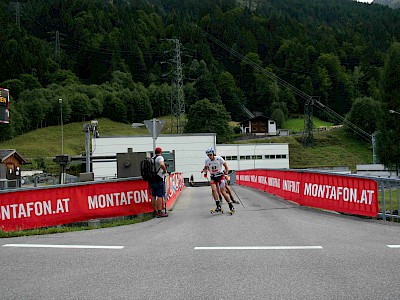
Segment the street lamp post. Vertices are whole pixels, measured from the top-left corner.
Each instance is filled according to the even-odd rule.
[[[59,98],[60,107],[61,111],[61,139],[62,151],[62,155],[64,155],[63,137],[63,103],[62,105],[63,99],[61,98]]]

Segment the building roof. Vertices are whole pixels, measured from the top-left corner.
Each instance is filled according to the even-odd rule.
[[[27,163],[27,160],[20,155],[15,149],[0,149],[0,161],[1,163],[5,161],[8,158],[14,155],[17,159],[21,161],[21,163]]]
[[[241,121],[240,124],[250,121],[258,119],[272,120],[270,119],[274,120],[272,118],[265,116],[258,116],[251,118]]]

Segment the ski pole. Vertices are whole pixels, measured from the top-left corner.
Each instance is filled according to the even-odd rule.
[[[231,188],[234,192],[237,198],[244,208],[245,208],[245,207],[242,201],[236,192],[233,188],[232,185],[230,186]]]
[[[211,186],[211,183],[207,175],[207,172],[208,171],[204,172],[203,176],[206,178],[210,186]],[[215,202],[215,200],[213,194],[213,192],[211,196],[212,196],[212,201]],[[201,172],[202,174],[204,170],[202,170]]]
[[[166,175],[163,179],[164,183],[164,194],[163,201],[164,207],[164,211],[165,215],[167,213],[166,202],[167,193],[166,188]]]

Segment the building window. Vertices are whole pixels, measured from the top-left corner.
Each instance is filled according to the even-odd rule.
[[[262,155],[253,155],[251,158],[254,160],[262,159]]]
[[[233,160],[237,160],[237,156],[227,156],[222,158],[225,158],[223,159],[228,161]]]

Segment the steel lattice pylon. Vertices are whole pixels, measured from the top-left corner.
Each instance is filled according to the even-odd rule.
[[[175,47],[174,52],[175,52],[174,59],[175,67],[174,76],[172,84],[171,95],[171,133],[179,134],[184,132],[183,131],[185,124],[184,116],[185,112],[185,108],[183,86],[183,74],[181,60],[181,56],[180,43],[178,39],[173,39],[169,41],[173,41],[175,43]]]
[[[303,147],[312,147],[314,143],[313,128],[313,110],[314,100],[311,96],[306,102],[305,104],[304,111],[304,129],[302,141],[303,143]]]

